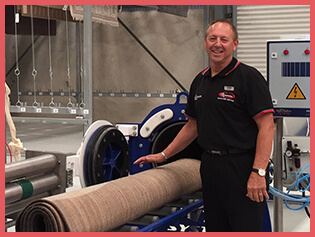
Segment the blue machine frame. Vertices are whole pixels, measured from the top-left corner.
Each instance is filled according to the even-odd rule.
[[[141,167],[133,165],[133,162],[140,157],[146,155],[150,153],[150,146],[152,139],[156,133],[160,131],[164,127],[171,123],[182,120],[183,121],[188,121],[184,114],[186,103],[181,103],[181,97],[184,97],[184,99],[188,99],[188,92],[182,92],[177,95],[176,102],[173,104],[167,104],[159,106],[152,110],[143,121],[143,122],[138,125],[140,131],[144,124],[152,117],[157,113],[165,109],[171,109],[173,113],[173,117],[163,123],[159,124],[151,133],[149,137],[145,138],[141,136],[134,137],[130,137],[129,143],[130,159],[130,174],[134,174],[151,168],[150,164],[145,164]]]

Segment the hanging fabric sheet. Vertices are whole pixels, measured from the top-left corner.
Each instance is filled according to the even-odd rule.
[[[98,23],[107,24],[111,26],[117,27],[119,26],[118,19],[118,6],[116,5],[93,5],[92,8],[92,21]],[[70,5],[70,13],[74,20],[84,21],[83,20],[83,14],[84,10],[82,6],[80,5]]]
[[[55,232],[59,231],[80,232],[102,232],[111,230],[137,218],[151,211],[179,198],[184,195],[193,193],[201,189],[201,180],[199,172],[200,166],[200,161],[193,159],[181,159],[174,162],[119,179],[71,192],[57,195],[35,201],[28,205],[21,213],[17,219],[16,224],[16,230],[20,232]]]

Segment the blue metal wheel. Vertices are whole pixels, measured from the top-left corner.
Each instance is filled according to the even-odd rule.
[[[113,126],[108,125],[101,127],[97,130],[94,133],[91,137],[86,150],[84,162],[85,170],[85,177],[87,186],[89,186],[109,181],[123,177],[128,175],[129,171],[129,162],[130,162],[128,145],[124,136],[118,129]]]
[[[112,180],[118,178],[122,176],[121,171],[121,167],[120,157],[122,152],[120,148],[117,144],[113,143],[114,144],[108,144],[108,146],[104,154],[103,159],[102,165],[103,169],[103,176],[104,176],[106,180]]]

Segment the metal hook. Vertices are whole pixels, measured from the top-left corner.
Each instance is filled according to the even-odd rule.
[[[82,101],[79,105],[80,110],[81,109],[84,109],[85,105],[84,101],[83,103]]]
[[[49,104],[49,108],[52,109],[54,109],[56,106],[56,102],[55,104],[52,100]]]
[[[38,108],[39,107],[39,103],[36,101],[34,101],[32,105],[33,108]]]
[[[32,74],[32,75],[34,78],[37,74],[37,70],[33,69]]]
[[[17,100],[16,107],[21,107],[22,106],[22,102],[18,101]]]
[[[67,105],[68,106],[66,107],[70,109],[74,107],[74,105],[70,100]]]
[[[20,75],[20,71],[17,67],[14,71],[15,75],[18,76]]]

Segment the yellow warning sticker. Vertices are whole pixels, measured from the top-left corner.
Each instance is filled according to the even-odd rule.
[[[296,82],[293,87],[287,96],[286,99],[300,99],[305,100],[306,98],[302,91]]]

